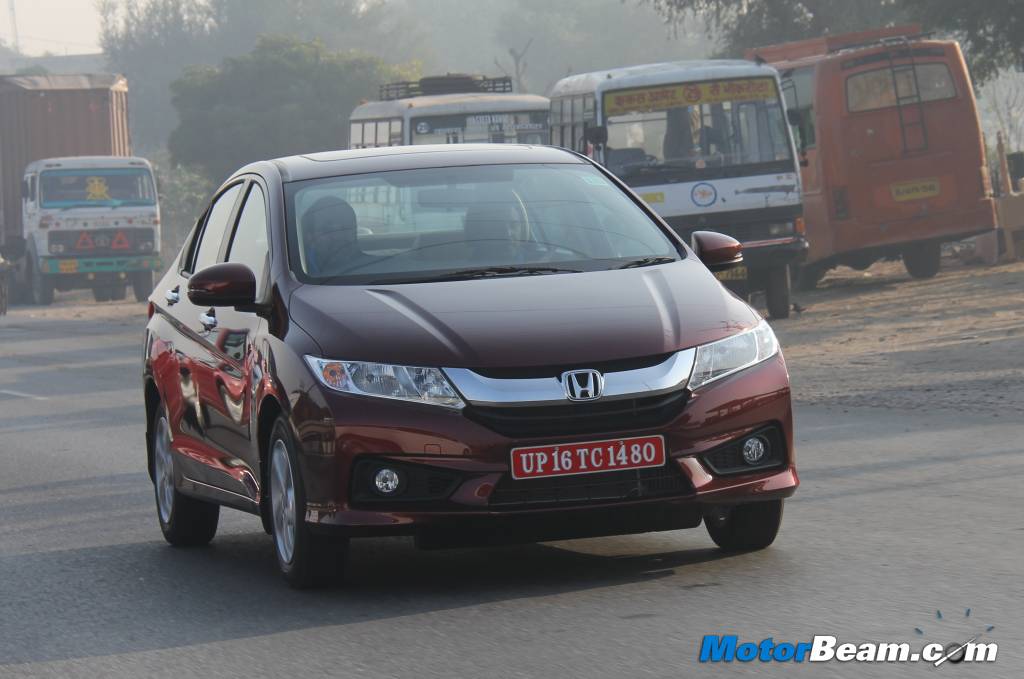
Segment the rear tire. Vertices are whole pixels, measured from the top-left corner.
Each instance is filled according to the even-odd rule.
[[[749,551],[763,549],[772,544],[779,530],[783,514],[783,499],[737,505],[726,511],[705,516],[706,529],[713,541],[724,551]]]
[[[927,242],[913,245],[903,252],[903,260],[906,270],[914,279],[926,279],[934,277],[939,271],[941,267],[941,244],[937,242]]]
[[[799,291],[810,291],[814,290],[824,277],[827,271],[824,267],[813,265],[794,265],[791,274],[794,284]]]
[[[131,274],[131,284],[134,296],[137,302],[146,302],[153,290],[154,285],[153,280],[153,272],[148,271],[136,271]]]
[[[151,430],[151,449],[153,453],[153,478],[159,525],[166,541],[175,547],[192,547],[206,545],[214,538],[218,527],[220,506],[181,494],[175,486],[174,455],[171,445],[169,421],[165,412],[162,408],[157,411]]]
[[[29,275],[31,300],[34,304],[42,306],[48,306],[52,304],[54,300],[55,287],[51,276],[43,273],[39,272],[35,263],[31,263],[30,276]]]
[[[780,266],[767,270],[766,275],[766,304],[770,317],[774,319],[789,318],[791,305],[791,288],[789,266]]]
[[[297,448],[293,441],[288,424],[282,417],[274,423],[268,447],[267,489],[270,495],[272,532],[279,569],[290,586],[297,589],[324,587],[341,580],[348,552],[348,539],[314,534],[305,520],[306,497],[297,454]]]

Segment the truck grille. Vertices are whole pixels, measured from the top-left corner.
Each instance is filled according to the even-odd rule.
[[[131,253],[145,253],[152,252],[156,244],[154,240],[154,231],[149,228],[114,228],[110,229],[51,231],[49,235],[50,254],[89,256],[125,255]],[[58,252],[54,252],[54,245],[63,248]]]

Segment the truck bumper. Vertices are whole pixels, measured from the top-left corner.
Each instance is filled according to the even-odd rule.
[[[73,257],[39,257],[39,271],[46,274],[67,275],[90,275],[140,271],[161,271],[161,261],[158,255],[147,255],[145,256],[108,257],[83,258]]]
[[[801,235],[761,241],[743,242],[743,253],[744,261],[749,269],[766,269],[800,263],[806,258],[808,250],[808,242]]]

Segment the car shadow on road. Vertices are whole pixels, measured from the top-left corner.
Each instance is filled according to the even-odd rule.
[[[698,565],[728,557],[711,547],[664,551],[667,538],[636,536],[578,543],[531,544],[477,549],[420,551],[407,538],[356,540],[345,584],[331,589],[301,592],[289,590],[276,572],[272,542],[263,532],[220,535],[209,548],[177,550],[157,541],[0,556],[0,581],[7,592],[0,601],[0,665],[73,659],[184,646],[441,611],[524,598],[550,596],[673,577],[677,568],[696,567],[692,576],[679,582],[683,590],[721,585],[718,574],[712,575]]]

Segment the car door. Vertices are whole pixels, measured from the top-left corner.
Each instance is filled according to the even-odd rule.
[[[167,396],[176,448],[181,455],[183,474],[189,481],[207,486],[239,490],[237,481],[232,481],[230,475],[232,455],[214,444],[211,432],[223,418],[211,405],[211,390],[215,391],[217,360],[210,349],[218,329],[209,322],[209,308],[196,306],[187,298],[188,280],[193,273],[219,261],[246,183],[240,181],[225,187],[212,201],[176,276],[165,292],[163,301],[157,296],[157,302],[168,321],[176,364],[176,398]]]
[[[252,398],[258,378],[260,360],[256,339],[265,321],[253,311],[242,311],[228,307],[205,310],[206,322],[211,330],[201,336],[206,341],[205,351],[213,358],[212,378],[203,385],[203,398],[208,399],[209,420],[206,434],[214,445],[234,455],[232,476],[244,484],[248,492],[255,493],[258,464],[258,448],[250,425],[253,413]],[[224,247],[222,261],[244,264],[253,271],[257,284],[256,300],[262,299],[266,290],[269,265],[268,219],[266,191],[258,181],[252,180],[246,184],[243,201]]]

